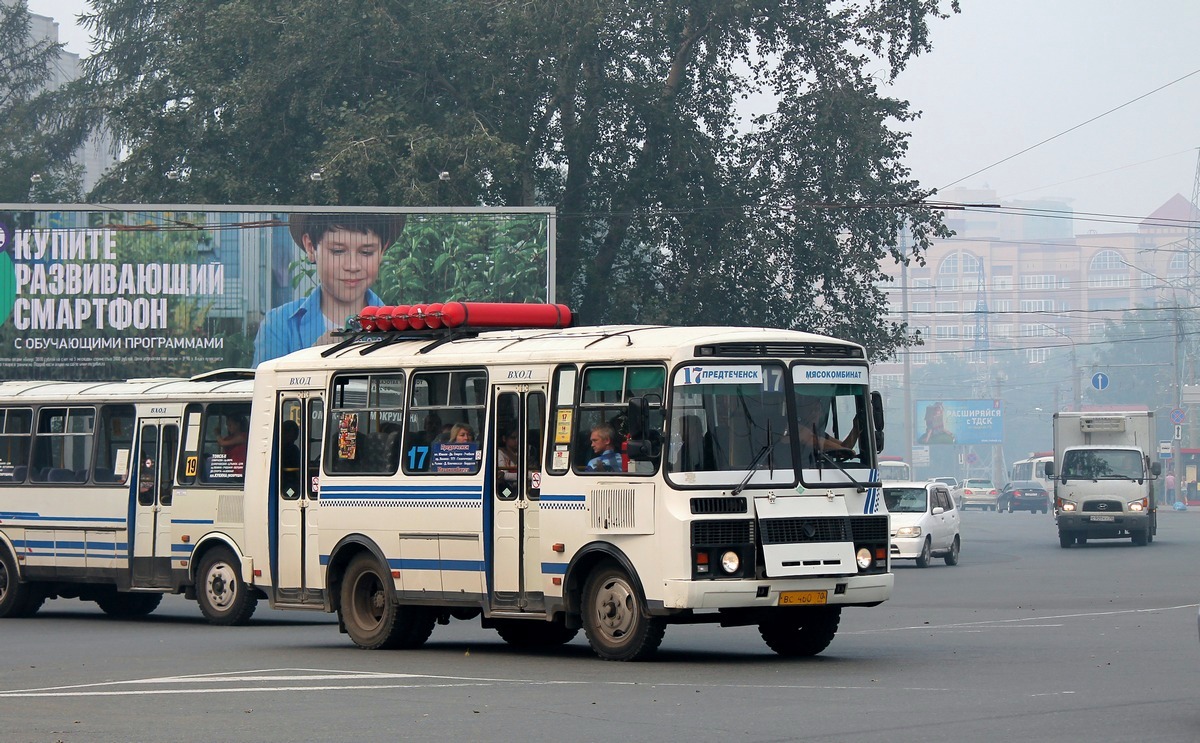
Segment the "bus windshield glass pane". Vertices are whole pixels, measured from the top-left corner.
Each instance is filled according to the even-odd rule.
[[[811,485],[845,481],[848,475],[856,480],[867,480],[874,460],[869,443],[867,420],[868,400],[868,374],[866,366],[816,366],[796,365],[792,373],[797,421],[795,438],[803,483]]]
[[[736,485],[749,476],[749,486],[768,484],[775,485],[795,483],[792,467],[792,449],[788,439],[789,403],[790,386],[783,366],[776,364],[705,364],[682,367],[676,371],[673,380],[667,471],[672,480],[682,485]]]

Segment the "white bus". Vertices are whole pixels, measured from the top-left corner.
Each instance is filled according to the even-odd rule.
[[[197,599],[206,618],[216,624],[244,624],[254,610],[258,597],[242,578],[243,556],[240,543],[244,535],[242,492],[246,443],[223,442],[231,422],[249,419],[253,373],[247,370],[225,370],[188,379],[149,379],[124,382],[0,382],[0,617],[31,616],[50,598],[78,598],[96,602],[104,612],[119,616],[143,616],[158,607],[164,593],[183,593]]]
[[[596,655],[613,660],[645,659],[657,649],[667,624],[757,625],[767,645],[782,655],[807,656],[824,651],[836,633],[843,606],[876,606],[891,595],[888,517],[880,501],[874,444],[882,426],[881,402],[869,392],[867,359],[859,345],[811,334],[766,329],[624,326],[562,328],[552,319],[542,328],[377,334],[268,361],[257,369],[252,430],[277,432],[271,458],[248,462],[246,489],[247,545],[258,583],[275,607],[337,611],[342,629],[361,648],[420,646],[438,622],[478,617],[511,645],[542,646],[567,643],[582,627]],[[823,398],[820,425],[848,448],[819,453],[804,449],[796,412],[799,398]],[[458,312],[493,325],[516,325],[497,304],[488,316],[469,304]],[[312,463],[299,489],[281,474],[287,461]],[[467,425],[477,438],[449,441],[445,428]],[[281,443],[284,428],[298,428],[302,451]],[[516,462],[510,470],[500,467],[505,446]],[[616,451],[604,453],[604,441],[615,431]]]
[[[1039,482],[1052,496],[1054,494],[1052,478],[1047,477],[1045,470],[1046,463],[1053,461],[1053,452],[1040,452],[1031,454],[1028,458],[1016,461],[1011,465],[1010,480],[1016,481],[1018,480]]]
[[[888,482],[902,481],[907,482],[913,480],[912,469],[910,464],[895,456],[881,455],[878,462],[879,476],[881,481]]]

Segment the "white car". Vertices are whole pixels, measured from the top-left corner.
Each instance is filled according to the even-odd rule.
[[[890,514],[891,559],[914,559],[918,567],[927,567],[933,557],[942,557],[946,564],[952,566],[958,563],[961,545],[959,512],[945,484],[932,482],[897,482],[886,484],[883,489],[885,505]]]

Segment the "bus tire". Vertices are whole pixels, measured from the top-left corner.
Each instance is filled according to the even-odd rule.
[[[1074,535],[1069,532],[1060,530],[1059,535],[1060,547],[1064,549],[1070,548],[1073,545],[1075,540]]]
[[[645,609],[645,601],[638,586],[621,567],[609,561],[597,566],[585,583],[582,604],[582,622],[586,636],[594,653],[603,660],[634,661],[647,659],[655,653],[665,634],[665,622],[660,618],[650,616]]]
[[[339,615],[342,624],[352,641],[360,648],[369,649],[417,648],[427,640],[436,621],[436,614],[424,607],[399,605],[392,596],[390,571],[383,569],[375,558],[368,554],[360,554],[352,559],[342,580]]]
[[[578,633],[578,628],[568,628],[561,622],[549,622],[536,620],[506,619],[504,620],[494,620],[494,627],[498,634],[508,645],[521,648],[547,648],[560,646],[572,640]]]
[[[812,657],[824,651],[835,637],[840,621],[841,607],[825,607],[777,610],[771,619],[759,625],[760,634],[768,646],[779,655],[786,657]]]
[[[7,551],[0,547],[0,618],[17,618],[34,616],[45,601],[45,595],[31,584],[20,582],[15,561]]]
[[[1147,524],[1146,528],[1133,532],[1131,536],[1132,544],[1136,546],[1146,546],[1149,541],[1149,527]]]
[[[129,593],[119,592],[115,590],[106,591],[95,598],[96,603],[105,614],[116,617],[129,618],[146,616],[152,613],[160,604],[163,598],[163,593]]]
[[[257,597],[241,578],[239,561],[229,548],[219,547],[208,551],[201,560],[197,572],[196,598],[202,613],[209,623],[218,626],[236,626],[246,624],[257,608]]]

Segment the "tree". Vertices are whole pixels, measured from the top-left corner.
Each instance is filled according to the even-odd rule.
[[[100,44],[89,65],[91,85],[129,156],[94,197],[116,201],[393,205],[557,206],[558,295],[589,321],[758,324],[812,329],[858,339],[880,355],[902,343],[907,329],[886,321],[878,261],[919,259],[931,238],[948,236],[939,213],[921,204],[927,195],[902,164],[907,136],[892,127],[914,118],[906,103],[879,95],[877,77],[889,79],[929,46],[929,19],[939,17],[938,0],[849,0],[830,4],[787,0],[671,0],[652,4],[599,0],[464,0],[433,5],[383,0],[231,0],[224,2],[96,0],[88,22]],[[741,121],[746,98],[761,95],[772,109]],[[896,242],[903,225],[914,239],[907,253]]]
[[[57,59],[62,46],[48,41],[35,41],[32,36],[29,12],[25,0],[0,3],[0,174],[0,203],[78,201],[80,194],[81,168],[71,162],[71,158],[86,134],[86,128],[80,125],[80,118],[67,115],[77,108],[67,104],[73,91],[70,87],[48,90],[51,79],[51,66]]]

